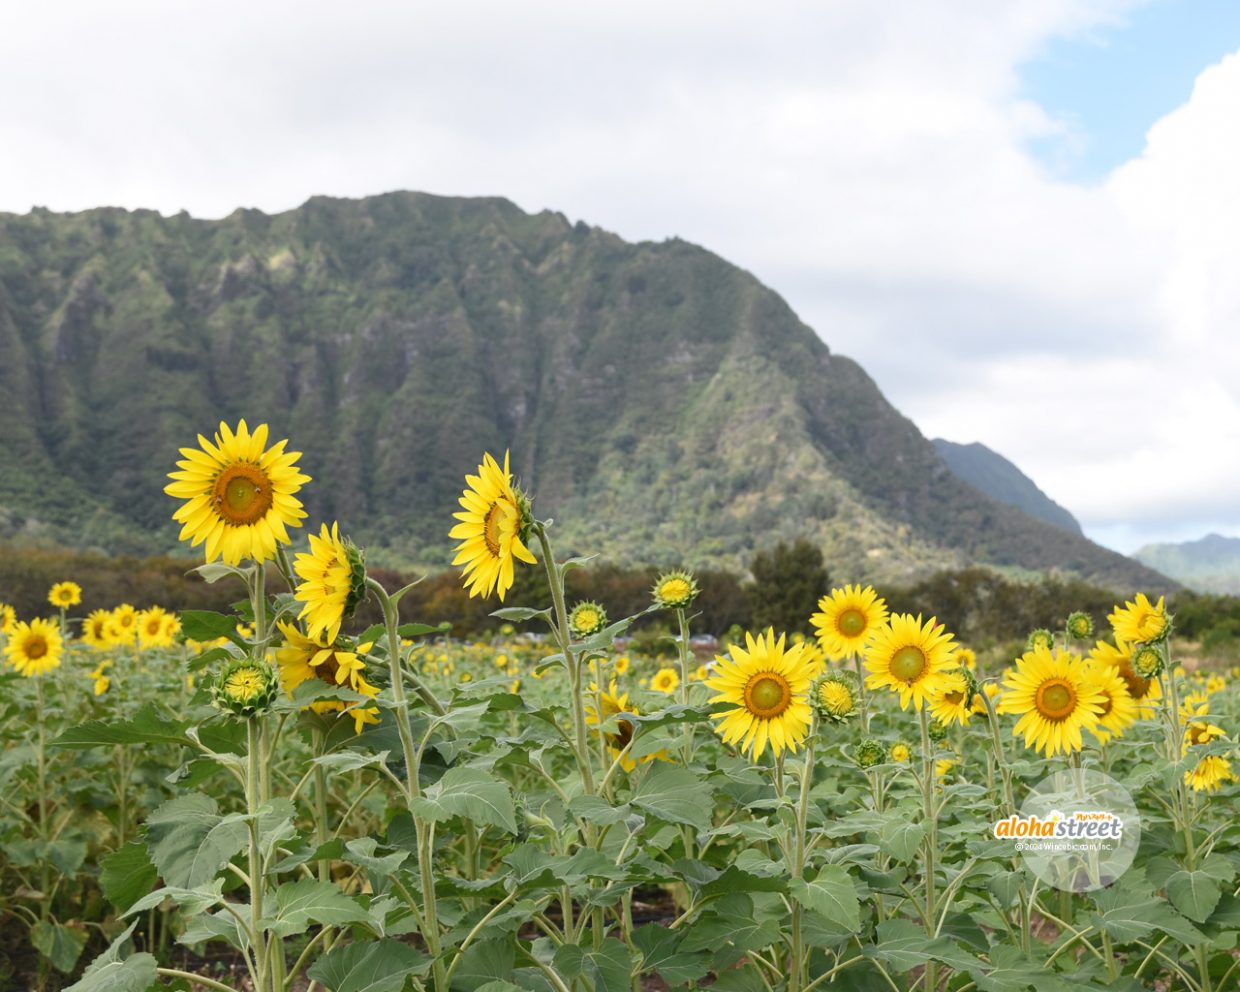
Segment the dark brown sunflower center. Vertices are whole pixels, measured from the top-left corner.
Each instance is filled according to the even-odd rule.
[[[609,735],[609,742],[611,746],[618,750],[623,750],[628,747],[632,740],[634,735],[634,729],[631,722],[623,720],[617,721],[617,732]]]
[[[1077,701],[1076,691],[1063,679],[1051,679],[1039,686],[1036,695],[1036,706],[1039,712],[1044,718],[1054,721],[1062,721],[1074,711]]]
[[[857,637],[864,632],[866,625],[865,615],[859,610],[854,608],[849,608],[840,614],[837,621],[837,626],[840,633],[849,638]]]
[[[146,630],[149,635],[154,635],[159,633],[162,623],[159,619],[149,619],[146,624]]]
[[[270,482],[265,473],[255,464],[231,464],[223,470],[217,478],[214,487],[214,504],[217,511],[228,523],[238,526],[252,524],[264,516],[272,505],[272,491]]]
[[[952,691],[954,692],[945,693],[944,698],[947,703],[953,706],[960,706],[964,701],[964,693],[959,691]]]
[[[500,557],[500,525],[503,513],[500,503],[497,501],[491,505],[484,518],[484,527],[483,536],[488,552],[494,557]]]
[[[789,684],[783,676],[772,672],[765,672],[752,677],[745,688],[746,704],[751,713],[761,718],[768,719],[781,715],[791,703],[792,696]]]
[[[29,659],[36,660],[42,658],[48,653],[48,645],[44,638],[36,636],[27,640],[24,646],[24,652]]]
[[[1100,719],[1106,717],[1112,710],[1114,704],[1112,698],[1109,693],[1103,692],[1103,698],[1102,709],[1099,715]]]
[[[896,651],[892,658],[890,665],[890,671],[895,678],[910,683],[917,681],[925,671],[926,663],[926,658],[924,653],[919,647],[908,645]]]
[[[1131,696],[1135,699],[1142,699],[1148,694],[1150,687],[1150,680],[1140,677],[1133,669],[1130,662],[1126,661],[1118,668],[1118,673],[1125,683]]]

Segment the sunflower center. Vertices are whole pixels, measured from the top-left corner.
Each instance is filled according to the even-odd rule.
[[[895,652],[890,663],[890,671],[897,679],[910,683],[917,681],[925,671],[926,659],[924,652],[918,647],[911,645],[906,645]]]
[[[24,651],[27,657],[33,660],[39,659],[45,656],[48,652],[48,646],[46,640],[41,637],[35,637],[30,639],[23,645]]]
[[[792,698],[790,686],[783,676],[772,672],[764,672],[753,677],[746,686],[745,693],[746,704],[751,713],[761,718],[768,719],[781,715],[790,705]]]
[[[271,484],[265,473],[253,464],[239,463],[230,465],[221,472],[214,485],[214,504],[218,513],[231,525],[250,525],[265,515],[272,505]]]
[[[1100,718],[1104,718],[1109,715],[1113,708],[1113,700],[1109,693],[1104,692],[1103,695],[1102,711],[1099,715]]]
[[[861,611],[855,608],[849,608],[840,614],[837,621],[837,626],[840,633],[849,638],[857,637],[864,632],[866,625],[865,617]]]
[[[488,510],[484,518],[483,537],[488,551],[494,557],[500,557],[500,526],[502,511],[500,501],[495,501]]]
[[[1061,721],[1070,715],[1075,709],[1077,698],[1075,690],[1063,679],[1052,679],[1039,686],[1036,695],[1036,705],[1039,712],[1044,718],[1055,721]]]
[[[960,706],[964,701],[964,696],[963,692],[957,691],[952,691],[954,692],[945,693],[944,696],[945,701],[952,706]]]
[[[1135,699],[1142,699],[1149,693],[1151,681],[1143,678],[1136,674],[1131,665],[1126,663],[1118,669],[1118,673],[1125,683],[1131,696]]]

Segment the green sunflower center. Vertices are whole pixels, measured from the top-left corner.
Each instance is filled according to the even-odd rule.
[[[890,663],[890,671],[895,678],[910,683],[917,681],[925,671],[926,665],[926,658],[924,652],[918,647],[911,645],[906,645],[895,652]]]
[[[746,687],[745,694],[747,708],[755,715],[761,718],[768,719],[779,716],[788,708],[792,699],[791,687],[783,676],[772,672],[766,672],[753,677]]]
[[[1063,720],[1074,711],[1077,700],[1076,693],[1072,686],[1062,679],[1053,679],[1040,685],[1036,694],[1036,706],[1038,711],[1044,718],[1054,721]]]
[[[217,512],[229,523],[235,525],[252,524],[266,514],[272,504],[271,485],[265,473],[255,465],[244,463],[228,465],[221,473],[214,484],[214,502]]]
[[[856,608],[849,608],[840,614],[837,621],[837,626],[840,633],[847,637],[853,638],[859,636],[865,631],[866,621],[864,614]]]

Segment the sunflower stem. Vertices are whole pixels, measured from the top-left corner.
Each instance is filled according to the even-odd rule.
[[[927,937],[932,940],[935,935],[931,930],[936,915],[935,870],[936,847],[937,843],[936,814],[933,800],[934,784],[934,759],[925,704],[918,709],[923,761],[922,789],[923,799],[923,815],[926,826],[926,832],[922,847],[926,889],[925,898],[925,918],[927,922]],[[924,988],[930,992],[937,988],[937,962],[928,959],[925,967]]]

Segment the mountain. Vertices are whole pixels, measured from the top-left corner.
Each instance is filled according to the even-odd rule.
[[[1228,537],[1213,533],[1198,540],[1180,543],[1150,544],[1137,551],[1133,557],[1149,566],[1197,591],[1236,595],[1240,595],[1240,538]]]
[[[819,543],[838,578],[888,580],[978,561],[1019,573],[1059,570],[1123,589],[1169,587],[1156,572],[987,497],[958,479],[913,424],[891,407],[858,364],[832,353],[780,298],[745,271],[683,240],[636,244],[550,211],[529,215],[502,198],[462,199],[401,192],[355,200],[319,197],[280,215],[242,209],[219,221],[108,208],[73,214],[0,215],[0,396],[0,539],[51,540],[121,552],[174,547],[173,502],[161,490],[179,448],[224,419],[271,423],[274,438],[289,436],[314,482],[304,491],[312,522],[335,518],[381,562],[442,565],[451,559],[447,534],[466,471],[473,471],[483,451],[511,450],[513,468],[543,517],[554,515],[558,551],[603,552],[611,561],[739,566],[759,547],[803,535]]]
[[[938,438],[932,442],[953,473],[962,480],[994,499],[1016,507],[1029,515],[1078,535],[1084,534],[1081,527],[1069,511],[1053,501],[1027,476],[1014,464],[996,452],[979,443],[961,444]]]

